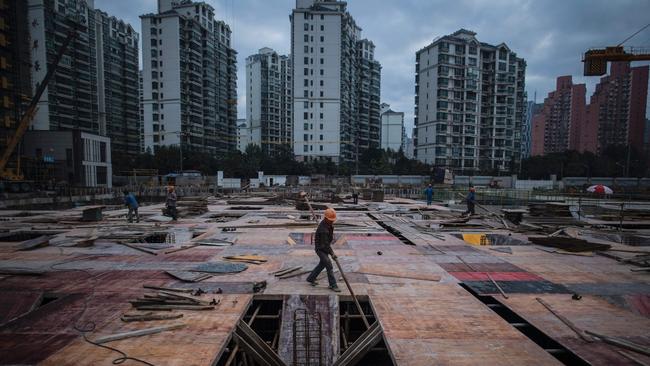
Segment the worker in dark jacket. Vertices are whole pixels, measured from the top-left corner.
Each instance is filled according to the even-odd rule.
[[[466,198],[467,207],[467,211],[464,212],[464,215],[475,215],[475,203],[476,199],[475,194],[475,189],[472,185],[469,189],[469,193]]]
[[[168,189],[168,193],[166,199],[166,207],[168,215],[172,217],[172,221],[176,221],[177,219],[177,197],[174,186],[169,186]]]
[[[316,230],[314,239],[315,251],[320,260],[318,264],[307,278],[307,282],[315,286],[317,285],[316,279],[323,269],[326,269],[329,283],[329,288],[336,292],[342,291],[338,288],[334,274],[332,263],[329,258],[328,255],[335,259],[337,258],[332,249],[331,244],[333,240],[333,225],[336,218],[336,212],[331,208],[326,209],[324,214],[325,218],[321,222]]]
[[[123,192],[124,196],[124,205],[128,207],[127,219],[129,223],[133,223],[133,215],[135,215],[136,222],[139,222],[139,218],[138,209],[139,205],[134,195],[125,189]]]

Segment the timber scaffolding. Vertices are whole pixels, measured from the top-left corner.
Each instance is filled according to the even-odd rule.
[[[185,214],[175,223],[162,214],[162,203],[141,205],[139,223],[126,223],[126,210],[119,206],[89,206],[66,210],[0,211],[0,365],[139,365],[650,365],[650,209],[642,202],[572,200],[531,202],[530,207],[479,205],[473,217],[460,217],[464,207],[447,201],[428,206],[404,197],[375,202],[361,199],[356,206],[349,198],[330,193],[310,197],[319,217],[326,205],[338,211],[333,247],[343,270],[335,273],[341,285],[344,274],[359,301],[358,307],[345,286],[339,295],[328,290],[324,273],[318,286],[312,287],[304,279],[317,262],[311,243],[316,224],[299,194],[258,193],[186,198]]]

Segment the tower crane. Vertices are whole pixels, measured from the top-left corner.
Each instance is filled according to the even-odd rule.
[[[607,74],[607,63],[615,61],[650,61],[650,48],[628,47],[627,49],[623,47],[623,43],[630,39],[642,31],[650,26],[650,24],[647,24],[636,32],[617,45],[614,46],[596,49],[591,49],[585,52],[583,60],[584,66],[584,76],[601,76]]]

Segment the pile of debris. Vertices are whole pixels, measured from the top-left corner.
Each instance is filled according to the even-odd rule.
[[[178,215],[181,217],[185,217],[201,215],[208,212],[208,201],[207,197],[193,196],[186,196],[188,197],[183,197],[178,200],[177,205]]]
[[[131,305],[138,310],[160,311],[179,310],[212,310],[221,300],[213,298],[210,302],[193,296],[191,289],[157,288],[158,287],[146,286],[150,289],[157,289],[158,291],[148,294],[144,294],[142,298],[135,299],[130,301]],[[194,295],[199,295],[203,292],[198,293],[194,293]]]

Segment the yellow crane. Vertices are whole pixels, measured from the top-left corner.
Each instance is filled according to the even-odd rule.
[[[20,155],[17,156],[17,164],[15,170],[8,169],[7,165],[16,148],[27,130],[37,110],[37,105],[49,82],[53,76],[62,57],[73,40],[76,39],[77,32],[74,28],[69,33],[52,63],[48,66],[46,75],[39,85],[24,114],[21,118],[18,124],[14,135],[10,138],[6,148],[0,157],[0,181],[6,181],[8,185],[18,185],[24,182],[24,177],[20,168]]]
[[[628,47],[627,49],[622,46],[625,42],[650,26],[650,24],[648,24],[636,32],[617,45],[614,46],[596,49],[591,49],[585,52],[583,60],[584,66],[584,76],[599,76],[607,74],[607,63],[614,61],[650,61],[650,48]]]

